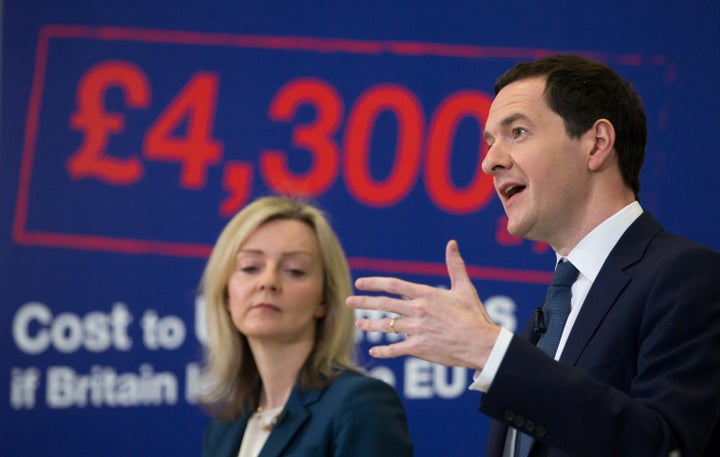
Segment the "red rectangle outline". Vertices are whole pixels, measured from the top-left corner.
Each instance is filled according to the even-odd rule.
[[[35,67],[29,104],[12,234],[15,243],[38,246],[107,251],[131,254],[152,254],[185,257],[207,257],[213,247],[204,244],[171,242],[109,237],[87,234],[68,234],[38,231],[30,232],[25,229],[27,219],[34,154],[50,38],[80,39],[216,46],[330,53],[373,54],[387,53],[403,56],[418,55],[469,58],[535,59],[548,55],[571,52],[606,62],[610,56],[606,54],[576,51],[557,51],[525,48],[497,47],[397,41],[377,41],[289,36],[248,35],[144,29],[63,25],[46,25],[40,29],[35,59]],[[350,268],[392,273],[405,273],[438,276],[447,276],[446,265],[439,263],[361,258],[349,258]],[[468,273],[472,279],[548,284],[552,276],[549,272],[473,266],[468,266]],[[648,59],[636,54],[615,55],[613,60],[625,65],[640,65]],[[649,61],[656,65],[665,65],[664,56],[654,56]]]

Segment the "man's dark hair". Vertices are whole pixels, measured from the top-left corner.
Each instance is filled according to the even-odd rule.
[[[647,137],[647,123],[642,102],[630,83],[622,79],[617,73],[604,63],[573,55],[558,55],[543,58],[533,62],[517,64],[497,79],[494,89],[496,96],[502,88],[513,82],[534,77],[546,77],[545,98],[548,106],[563,118],[566,131],[571,138],[577,138],[589,130],[597,120],[603,118],[611,122],[616,132],[615,147],[623,180],[633,191],[637,199],[640,187],[639,176],[644,160]]]

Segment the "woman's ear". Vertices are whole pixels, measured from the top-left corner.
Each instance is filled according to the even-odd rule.
[[[325,317],[327,313],[327,308],[326,304],[323,302],[319,304],[314,313],[314,316],[319,319]]]
[[[589,131],[590,138],[593,142],[592,148],[587,158],[588,168],[592,171],[597,171],[602,169],[609,163],[608,161],[615,152],[614,144],[615,142],[615,131],[614,127],[610,121],[603,118],[596,121]]]

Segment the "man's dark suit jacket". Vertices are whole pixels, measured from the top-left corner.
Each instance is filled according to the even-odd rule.
[[[514,336],[489,391],[481,399],[480,410],[493,418],[486,457],[502,457],[507,427],[512,426],[535,437],[534,456],[720,457],[720,254],[667,232],[647,213],[643,213],[625,232],[602,267],[586,298],[558,363],[534,346],[537,337],[528,323],[520,336]]]
[[[327,456],[350,457],[356,456],[399,457],[412,457],[413,447],[407,427],[405,414],[401,401],[393,388],[384,382],[347,369],[326,388],[306,391],[296,386],[289,399],[278,423],[273,429],[258,457],[320,457]],[[203,456],[208,457],[237,457],[248,419],[242,416],[232,422],[213,420],[206,429]]]

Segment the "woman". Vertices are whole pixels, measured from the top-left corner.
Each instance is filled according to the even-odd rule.
[[[412,448],[402,404],[393,388],[381,381],[365,376],[354,369],[354,313],[344,304],[351,291],[350,274],[342,248],[323,214],[312,206],[284,197],[266,197],[255,201],[233,217],[221,234],[209,258],[202,280],[208,322],[208,345],[206,349],[206,374],[209,388],[203,403],[215,417],[205,432],[204,456],[260,457],[283,456],[411,456]]]

